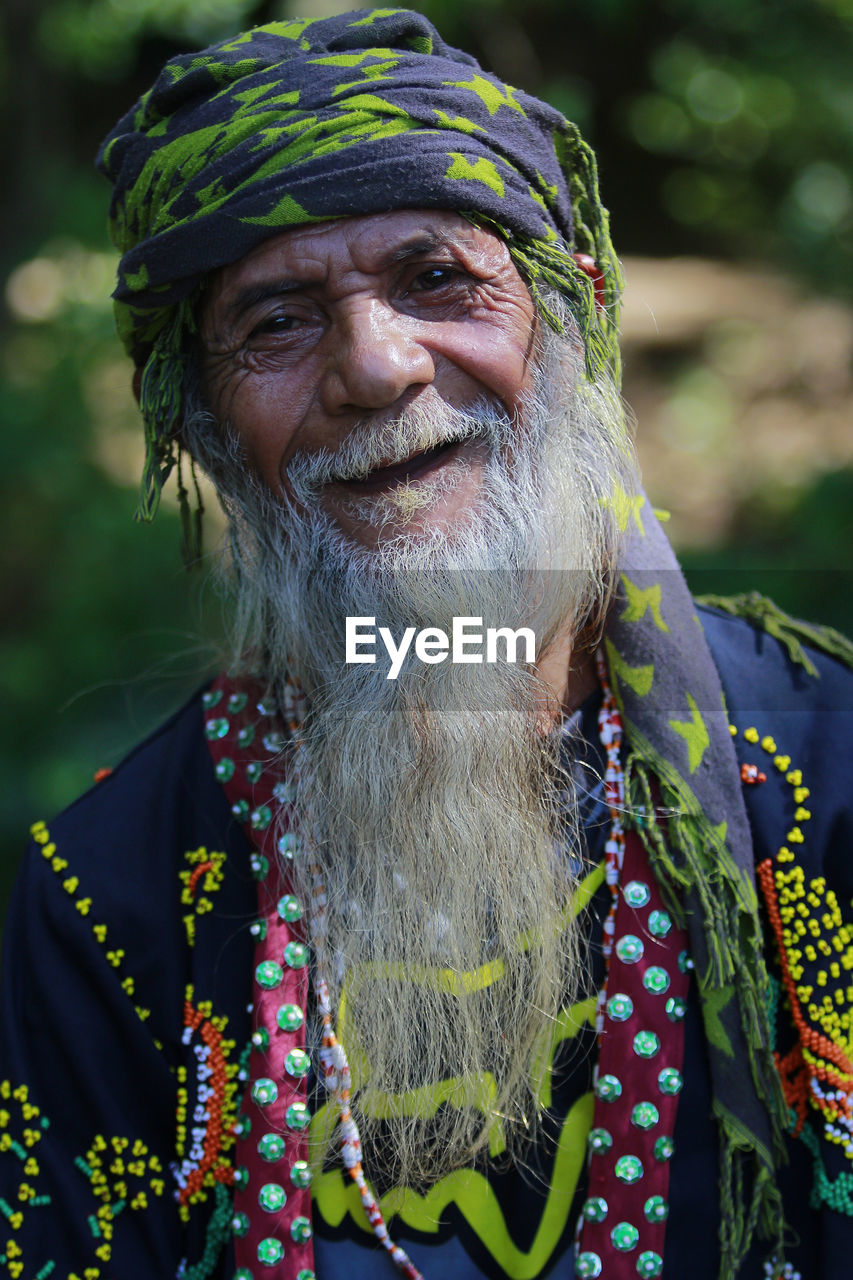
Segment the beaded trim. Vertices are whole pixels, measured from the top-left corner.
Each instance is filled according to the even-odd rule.
[[[823,875],[808,879],[796,850],[803,851],[806,840],[804,829],[812,814],[805,806],[811,795],[800,768],[792,768],[790,756],[779,752],[774,739],[751,726],[742,732],[745,742],[759,745],[791,788],[795,819],[774,859],[767,858],[757,866],[757,877],[776,942],[783,987],[798,1040],[788,1053],[775,1055],[785,1097],[791,1111],[791,1133],[804,1141],[815,1159],[815,1198],[837,1211],[853,1217],[853,1169],[842,1171],[833,1181],[825,1171],[816,1135],[805,1122],[810,1110],[822,1119],[824,1139],[842,1150],[848,1161],[853,1162],[853,988],[849,974],[853,971],[853,927],[844,922],[837,898]],[[744,770],[757,768],[746,764]]]

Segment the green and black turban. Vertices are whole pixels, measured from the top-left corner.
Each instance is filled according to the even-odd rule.
[[[121,255],[115,299],[119,334],[143,373],[141,399],[148,451],[139,513],[153,516],[161,488],[177,457],[180,393],[196,288],[209,272],[239,259],[260,242],[288,228],[331,218],[407,208],[455,210],[500,233],[541,305],[540,285],[553,285],[569,298],[586,344],[589,373],[618,365],[616,329],[620,276],[598,192],[594,157],[575,127],[551,107],[483,72],[473,58],[447,45],[422,14],[379,8],[315,21],[278,21],[167,63],[155,84],[111,132],[98,157],[99,168],[114,182],[110,230]],[[597,302],[592,279],[573,255],[588,254],[602,274]]]

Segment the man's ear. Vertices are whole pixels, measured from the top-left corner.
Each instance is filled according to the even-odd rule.
[[[143,371],[142,366],[137,366],[134,371],[132,382],[132,387],[134,396],[138,405],[141,403],[141,390]]]

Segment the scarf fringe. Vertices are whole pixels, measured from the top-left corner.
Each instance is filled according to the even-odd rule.
[[[745,619],[764,630],[784,645],[792,661],[803,667],[809,675],[819,679],[819,672],[804,650],[801,641],[853,668],[853,642],[832,628],[810,624],[794,618],[758,592],[750,592],[729,597],[710,594],[696,596],[697,602]]]

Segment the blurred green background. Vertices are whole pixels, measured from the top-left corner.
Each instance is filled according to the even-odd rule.
[[[626,395],[637,413],[640,451],[652,500],[673,512],[669,530],[697,590],[763,589],[790,610],[853,632],[850,552],[853,523],[853,312],[849,303],[853,284],[853,0],[465,0],[429,0],[420,6],[445,35],[508,80],[546,97],[579,123],[599,153],[602,186],[626,269]],[[196,687],[216,662],[220,607],[207,568],[190,577],[181,568],[176,508],[168,504],[152,528],[132,521],[141,450],[128,366],[113,335],[109,301],[115,262],[105,234],[108,188],[91,167],[98,142],[174,51],[207,44],[244,26],[284,16],[321,16],[356,5],[215,0],[5,0],[0,21],[0,89],[4,195],[0,211],[0,284],[3,290],[0,413],[0,580],[4,618],[0,655],[4,721],[0,759],[0,905],[31,820],[52,815]]]

